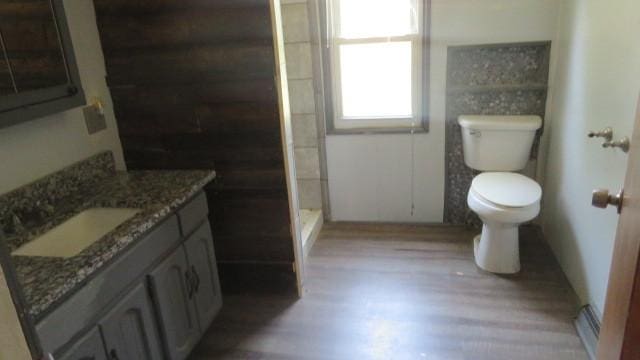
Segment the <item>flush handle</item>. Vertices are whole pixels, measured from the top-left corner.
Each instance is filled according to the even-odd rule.
[[[616,195],[610,194],[609,190],[605,189],[595,189],[592,194],[592,206],[599,208],[607,208],[609,205],[617,207],[617,212],[620,213],[622,208],[623,198],[623,190],[620,190]]]

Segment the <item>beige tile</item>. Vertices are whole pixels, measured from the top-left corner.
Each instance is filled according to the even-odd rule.
[[[282,6],[283,27],[285,43],[296,42],[309,42],[310,38],[309,23],[307,7],[307,3],[295,3]]]
[[[316,118],[314,114],[301,114],[297,115],[293,115],[292,118],[294,146],[297,147],[314,147],[318,146],[316,123]]]
[[[319,180],[298,180],[299,203],[300,209],[322,209],[322,194],[321,185]]]
[[[320,179],[320,169],[318,151],[317,147],[310,147],[308,148],[297,148],[294,150],[295,154],[296,174],[297,179]]]
[[[289,80],[289,86],[291,113],[294,114],[315,114],[315,105],[313,83],[312,79],[306,79],[302,80]]]
[[[311,50],[310,43],[294,43],[285,45],[285,52],[287,68],[287,75],[290,80],[295,79],[308,79],[313,77],[313,72],[311,56]]]

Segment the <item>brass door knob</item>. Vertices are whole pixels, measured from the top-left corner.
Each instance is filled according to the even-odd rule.
[[[592,194],[592,206],[600,208],[607,208],[609,205],[617,207],[617,212],[620,213],[622,208],[623,198],[623,190],[620,190],[617,194],[613,195],[609,193],[609,190],[605,189],[595,189]]]

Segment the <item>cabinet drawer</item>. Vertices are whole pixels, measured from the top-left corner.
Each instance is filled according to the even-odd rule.
[[[180,225],[183,236],[187,236],[193,232],[202,222],[207,217],[208,213],[207,199],[204,192],[201,192],[193,198],[188,204],[178,211],[178,216],[180,221]]]
[[[180,243],[180,238],[178,222],[175,216],[171,216],[121,255],[117,257],[113,263],[109,265],[51,313],[35,325],[44,350],[49,352],[59,348],[68,342],[78,332],[94,323],[98,316],[108,307],[110,303],[132,283],[136,277],[140,277],[154,262]]]

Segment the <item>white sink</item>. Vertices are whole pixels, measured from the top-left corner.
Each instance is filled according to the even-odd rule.
[[[91,208],[80,213],[35,239],[25,244],[12,252],[12,255],[31,256],[39,256],[69,258],[75,256],[108,233],[140,211],[139,209],[119,208]]]

